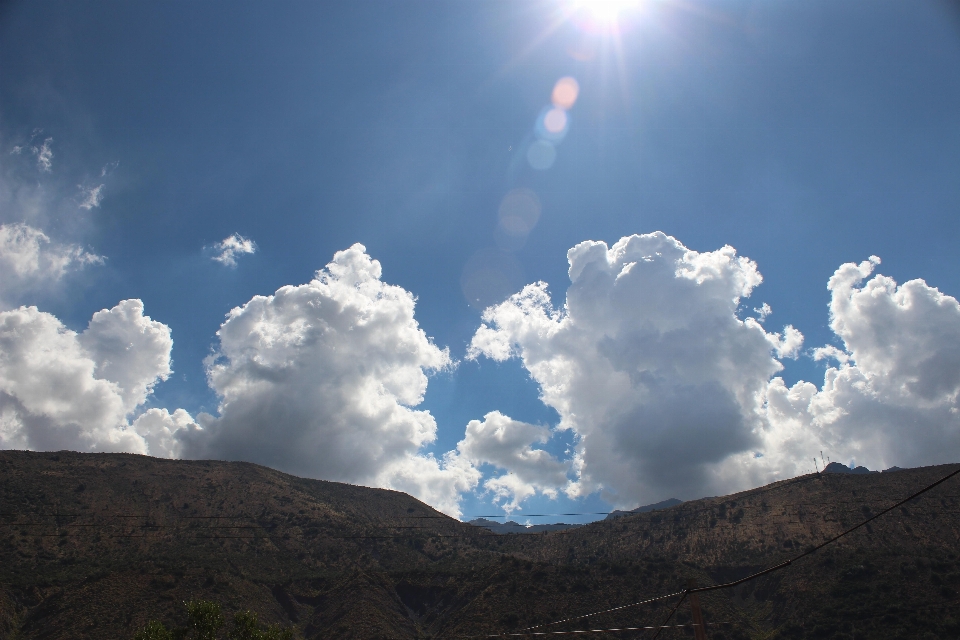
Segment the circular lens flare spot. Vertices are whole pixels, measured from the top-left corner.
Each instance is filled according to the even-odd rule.
[[[552,96],[552,102],[557,109],[569,110],[575,103],[578,97],[580,88],[578,83],[575,78],[567,76],[558,80],[553,89]]]
[[[560,108],[555,108],[548,111],[544,117],[543,123],[546,131],[555,134],[563,133],[566,128],[568,119],[565,111]]]
[[[518,188],[510,191],[503,199],[498,210],[499,224],[508,235],[526,237],[537,223],[541,212],[540,200],[535,192],[528,188]]]
[[[556,158],[556,149],[552,143],[542,140],[538,140],[531,144],[527,152],[527,159],[532,168],[539,170],[547,170],[553,165]]]
[[[465,264],[460,281],[463,294],[469,304],[476,309],[481,311],[492,305],[499,304],[521,289],[526,280],[521,263],[514,256],[489,246],[474,253]]]

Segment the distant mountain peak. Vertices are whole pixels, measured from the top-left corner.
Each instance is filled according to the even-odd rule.
[[[583,526],[579,524],[553,523],[551,524],[529,525],[523,525],[512,520],[501,523],[484,518],[478,518],[468,521],[468,524],[486,528],[491,531],[501,534],[512,533],[540,533],[546,531],[558,531]]]

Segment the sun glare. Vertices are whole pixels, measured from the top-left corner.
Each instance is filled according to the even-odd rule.
[[[626,10],[636,8],[640,0],[571,0],[571,4],[575,10],[587,12],[593,21],[602,24],[611,25],[616,24],[621,13]]]

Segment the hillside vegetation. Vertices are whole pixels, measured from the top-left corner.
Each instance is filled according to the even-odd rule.
[[[220,603],[226,615],[250,609],[266,624],[292,625],[302,638],[447,638],[507,632],[678,591],[693,577],[703,586],[728,581],[790,558],[958,468],[952,465],[874,474],[809,475],[730,496],[690,501],[663,510],[633,514],[572,529],[535,534],[501,535],[451,519],[404,493],[294,477],[250,463],[163,460],[128,454],[41,453],[2,451],[0,465],[0,638],[130,638],[152,618],[183,626],[184,602],[201,599]],[[890,514],[783,570],[729,589],[701,595],[709,638],[960,638],[960,507],[960,476]],[[553,626],[547,630],[593,629],[661,624],[678,597]],[[660,638],[693,636],[687,627],[666,630]],[[690,622],[689,610],[684,604],[670,624]]]

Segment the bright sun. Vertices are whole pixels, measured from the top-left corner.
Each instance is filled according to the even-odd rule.
[[[570,3],[574,9],[587,12],[596,22],[608,24],[616,23],[621,12],[634,8],[639,4],[640,0],[571,0]]]

